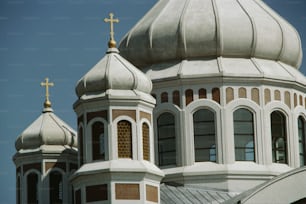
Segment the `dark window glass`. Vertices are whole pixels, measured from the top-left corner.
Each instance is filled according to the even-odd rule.
[[[305,156],[306,152],[305,151],[306,147],[305,149],[305,138],[306,140],[305,135],[306,137],[305,130],[305,120],[300,116],[298,119],[298,128],[299,144],[299,152],[300,162],[300,166],[304,166],[306,162],[305,160]]]
[[[81,189],[77,189],[79,190],[75,191],[75,204],[81,204],[82,200],[81,197],[82,199],[81,193]]]
[[[234,130],[235,152],[235,160],[238,161],[255,161],[255,157],[254,136],[254,130],[253,113],[246,109],[242,108],[237,110],[234,113]]]
[[[17,176],[17,186],[16,190],[17,196],[17,204],[20,204],[21,202],[21,186],[20,181],[21,183],[20,178],[20,176]]]
[[[83,154],[83,128],[81,127],[80,126],[78,134],[78,138],[79,142],[78,141],[79,148],[79,152],[80,166],[82,166],[84,162],[83,157],[84,159]]]
[[[93,160],[105,160],[105,147],[104,140],[105,142],[104,134],[104,124],[101,122],[95,122],[92,126],[92,156]]]
[[[216,142],[215,121],[215,115],[212,111],[205,109],[201,109],[194,113],[193,117],[194,133],[195,160],[197,162],[210,161],[215,162],[216,160]]]
[[[287,146],[286,123],[286,119],[284,115],[280,112],[278,111],[274,111],[271,115],[271,126],[272,146],[272,161],[275,163],[287,163]]]
[[[164,114],[160,115],[157,121],[158,127],[158,152],[159,166],[174,165],[176,165],[176,143],[175,126],[175,122],[174,117],[172,114],[168,113],[162,113]]]
[[[62,204],[63,202],[63,180],[62,175],[61,173],[57,171],[54,171],[50,173],[49,180],[49,185],[50,199],[50,203],[53,204]]]
[[[35,173],[30,173],[27,177],[27,203],[30,204],[38,204],[38,175]]]

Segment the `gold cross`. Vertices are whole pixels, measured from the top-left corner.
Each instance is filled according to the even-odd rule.
[[[46,94],[45,96],[46,98],[44,103],[44,107],[46,108],[51,107],[51,102],[49,100],[49,95],[50,97],[49,92],[49,87],[50,87],[54,86],[54,83],[53,82],[49,82],[49,79],[47,78],[45,78],[45,82],[41,82],[41,86],[45,86],[46,90]]]
[[[110,37],[109,46],[112,47],[116,45],[116,43],[114,39],[114,28],[113,24],[115,23],[119,23],[119,19],[114,19],[113,16],[114,18],[114,14],[112,13],[109,14],[110,18],[109,19],[107,18],[104,19],[104,22],[109,23],[110,23]],[[114,43],[114,45],[111,44]]]

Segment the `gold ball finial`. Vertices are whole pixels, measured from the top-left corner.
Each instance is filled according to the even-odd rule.
[[[45,100],[44,104],[44,108],[51,108],[51,104],[52,105],[50,101],[49,100]]]
[[[116,48],[116,41],[114,40],[109,40],[108,45],[109,48]]]

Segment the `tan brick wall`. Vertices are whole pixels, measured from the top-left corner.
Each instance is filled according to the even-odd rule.
[[[139,184],[121,184],[117,183],[116,185],[115,183],[115,196],[117,200],[140,200],[140,193]]]
[[[146,185],[146,200],[149,201],[158,203],[158,188],[154,186],[148,185]]]
[[[114,121],[117,117],[122,116],[128,116],[135,120],[136,122],[136,111],[134,110],[112,110],[112,121]]]

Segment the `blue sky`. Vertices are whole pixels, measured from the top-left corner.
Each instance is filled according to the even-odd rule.
[[[6,203],[10,204],[15,202],[15,167],[12,161],[12,157],[15,153],[14,142],[18,135],[39,116],[43,108],[44,96],[44,89],[39,86],[46,76],[56,85],[50,89],[54,112],[74,128],[76,128],[76,117],[71,105],[77,100],[74,89],[77,81],[104,56],[107,46],[109,26],[102,21],[110,12],[114,12],[116,17],[120,18],[120,23],[115,26],[115,36],[118,42],[123,36],[154,4],[158,0],[0,0],[0,90],[1,94],[0,109],[0,204]],[[303,51],[306,47],[306,0],[264,0],[270,6],[286,19],[299,31],[303,44]],[[304,60],[301,70],[306,75],[306,61]]]

